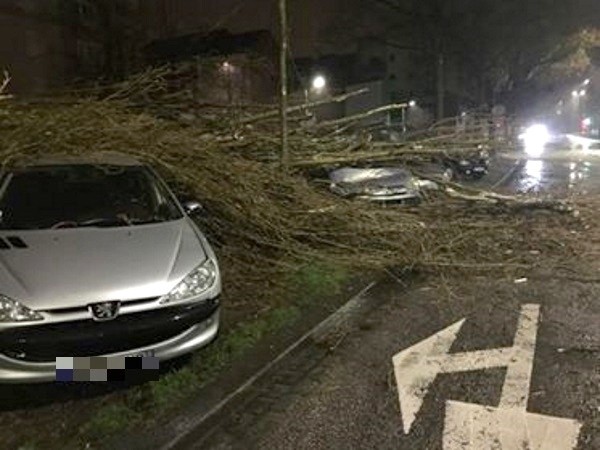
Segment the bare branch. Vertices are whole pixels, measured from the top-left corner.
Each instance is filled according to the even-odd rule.
[[[9,73],[5,70],[3,73],[2,81],[1,79],[0,84],[0,100],[5,99],[10,97],[10,95],[6,94],[5,93],[9,84],[11,79]]]
[[[287,109],[288,114],[314,108],[320,106],[333,103],[340,103],[346,101],[347,99],[367,93],[369,89],[365,88],[335,97],[329,98],[315,102],[294,106]],[[256,122],[274,117],[275,117],[280,113],[276,109],[268,112],[245,118],[240,122],[244,124]]]

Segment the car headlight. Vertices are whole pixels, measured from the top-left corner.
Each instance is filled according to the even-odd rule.
[[[42,315],[30,309],[16,301],[0,294],[0,323],[20,322],[39,321],[45,319]]]
[[[202,294],[213,286],[217,277],[217,268],[215,262],[209,259],[208,260],[196,268],[191,272],[168,294],[159,301],[162,303],[168,303],[188,300],[189,299]]]

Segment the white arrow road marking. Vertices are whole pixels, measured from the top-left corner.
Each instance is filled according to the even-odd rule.
[[[458,402],[448,401],[444,432],[444,448],[448,450],[476,450],[519,449],[536,450],[569,449],[575,447],[581,424],[575,421],[527,413],[526,408],[528,402],[540,309],[539,305],[523,305],[512,347],[501,348],[452,354],[448,353],[465,321],[464,319],[394,356],[393,362],[403,420],[404,432],[408,435],[430,387],[438,374],[506,367],[507,371],[499,407],[495,408]]]
[[[529,395],[531,376],[532,376],[540,308],[539,305],[524,305],[519,319],[515,336],[513,343],[511,359],[507,367],[506,375],[499,407],[502,408],[513,408],[525,411],[527,407]]]
[[[444,426],[443,443],[444,450],[570,450],[576,447],[581,424],[574,420],[558,418],[530,413],[516,409],[503,409],[447,400],[446,407],[446,417]]]

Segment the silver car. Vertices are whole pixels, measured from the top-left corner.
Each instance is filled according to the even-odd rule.
[[[97,356],[153,356],[165,360],[190,352],[211,342],[218,332],[221,280],[215,254],[204,236],[188,215],[200,205],[193,202],[183,207],[155,172],[141,162],[124,156],[103,154],[85,158],[64,157],[31,161],[16,165],[2,174],[0,185],[0,382],[42,382],[55,380],[56,357]]]
[[[330,190],[336,194],[348,198],[355,198],[375,202],[395,202],[420,203],[420,193],[417,181],[410,171],[401,167],[359,168],[344,167],[333,171],[329,174],[330,184]]]

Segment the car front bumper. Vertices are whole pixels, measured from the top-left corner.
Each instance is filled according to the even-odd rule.
[[[418,189],[410,188],[397,190],[391,189],[387,192],[376,193],[364,192],[357,193],[354,198],[371,202],[398,202],[416,200],[420,200],[420,193]]]
[[[376,195],[360,195],[356,197],[357,199],[370,201],[371,202],[392,202],[401,201],[418,200],[420,196],[416,193],[404,193],[402,194],[398,194]]]
[[[56,357],[83,356],[93,356],[116,357],[130,356],[144,354],[150,354],[162,361],[168,360],[185,354],[205,346],[215,339],[218,334],[220,309],[217,305],[210,313],[209,317],[203,317],[202,320],[190,326],[183,331],[169,338],[147,345],[135,347],[113,353],[99,354],[92,352],[88,355],[80,354],[75,355],[61,354]],[[5,354],[0,354],[0,383],[36,383],[51,382],[56,379],[56,360],[40,362],[9,357]]]

